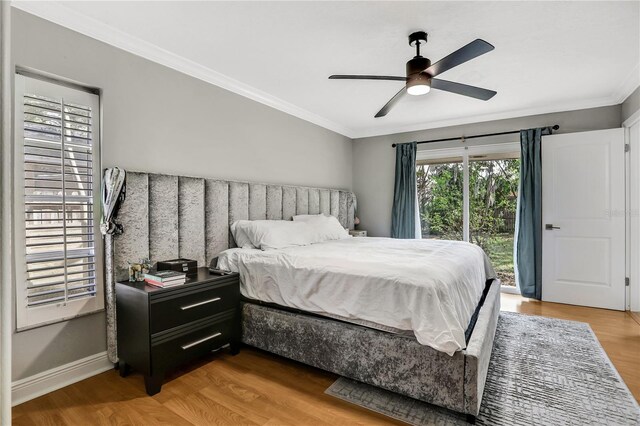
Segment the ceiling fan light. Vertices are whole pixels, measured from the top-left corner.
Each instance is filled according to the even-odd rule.
[[[409,86],[407,89],[408,94],[416,96],[418,95],[422,95],[427,94],[430,90],[430,86],[426,84],[416,84],[418,85]]]
[[[409,75],[406,87],[408,93],[415,96],[427,94],[430,90],[431,86],[431,76],[424,72],[420,72],[412,75]]]

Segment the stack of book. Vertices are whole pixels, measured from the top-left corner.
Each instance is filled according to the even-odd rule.
[[[181,272],[166,270],[150,273],[145,274],[145,280],[148,284],[159,287],[168,287],[185,284],[186,278],[186,274]]]

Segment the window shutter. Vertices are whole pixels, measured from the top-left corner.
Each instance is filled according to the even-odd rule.
[[[97,102],[80,103],[66,99],[64,95],[69,88],[61,87],[60,96],[52,96],[51,91],[37,92],[38,84],[26,85],[22,97],[22,124],[22,188],[24,217],[15,220],[24,220],[24,249],[21,253],[24,274],[18,274],[23,286],[22,297],[17,299],[18,308],[41,311],[47,307],[66,307],[71,302],[97,298],[102,263],[97,257],[97,219],[94,202],[101,185],[96,180],[96,172],[100,173],[100,164],[94,164],[98,128],[94,126],[98,112],[95,107]],[[48,322],[77,315],[83,312],[62,309],[57,316],[33,315],[41,322]],[[35,321],[27,321],[23,326],[30,326]],[[43,85],[52,83],[37,82]]]
[[[28,307],[62,302],[81,297],[95,296],[95,244],[93,214],[92,112],[90,107],[66,102],[62,99],[52,99],[30,93],[24,95],[24,175],[27,287]]]

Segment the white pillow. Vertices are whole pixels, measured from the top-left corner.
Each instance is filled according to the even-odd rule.
[[[258,220],[254,221],[237,221],[236,231],[240,230],[245,233],[248,238],[254,246],[263,250],[276,249],[298,246],[303,246],[311,244],[315,241],[315,234],[312,227],[305,223],[279,220]]]
[[[295,221],[305,222],[316,221],[331,217],[323,214],[307,214],[305,215],[296,215],[292,217],[292,220]]]
[[[342,227],[337,218],[333,216],[326,216],[322,214],[317,215],[298,215],[293,217],[293,221],[296,222],[307,223],[312,227],[315,234],[315,242],[320,242],[334,240],[345,239],[351,237],[346,229]]]
[[[238,228],[238,224],[242,222],[250,222],[247,220],[240,220],[234,222],[230,225],[230,229],[233,237],[236,243],[237,247],[242,248],[252,249],[256,248],[252,243],[246,233],[242,228]]]

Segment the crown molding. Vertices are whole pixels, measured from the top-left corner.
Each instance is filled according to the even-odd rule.
[[[232,92],[255,101],[348,137],[352,138],[353,130],[283,100],[204,66],[146,41],[133,36],[109,25],[80,13],[66,6],[55,1],[41,1],[13,0],[11,6],[123,50]]]
[[[638,110],[635,112],[622,123],[622,127],[623,127],[627,128],[632,126],[636,123],[640,121],[640,110]]]
[[[380,136],[386,136],[395,134],[427,130],[476,123],[499,120],[520,118],[537,115],[579,110],[599,107],[615,105],[619,104],[616,96],[605,97],[574,102],[570,102],[554,105],[549,105],[513,110],[457,118],[410,125],[396,126],[389,126],[375,129],[374,131],[356,130],[353,139],[357,139]]]
[[[407,125],[396,125],[382,126],[369,129],[364,128],[354,129],[332,121],[204,66],[146,41],[133,36],[100,21],[82,14],[56,1],[43,1],[13,0],[11,6],[131,53],[219,87],[353,139],[433,129],[438,128],[534,115],[590,108],[620,104],[639,86],[640,63],[637,64],[616,90],[609,97],[506,111]]]
[[[621,83],[618,88],[614,93],[617,103],[623,103],[640,85],[640,63],[639,61],[628,75]]]

